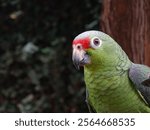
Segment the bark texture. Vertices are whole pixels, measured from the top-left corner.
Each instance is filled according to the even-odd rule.
[[[128,55],[130,59],[136,63],[140,63],[145,64],[150,66],[150,0],[104,0],[103,3],[103,10],[101,18],[101,27],[102,31],[108,34],[114,38],[122,47]]]

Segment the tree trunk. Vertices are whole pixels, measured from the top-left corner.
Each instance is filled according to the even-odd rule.
[[[101,18],[101,27],[102,31],[108,34],[112,37],[121,45],[124,50],[128,55],[130,59],[136,63],[140,63],[149,65],[150,67],[150,0],[103,0],[103,10]]]

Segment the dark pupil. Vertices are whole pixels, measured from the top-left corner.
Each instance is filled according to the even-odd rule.
[[[98,39],[94,39],[94,43],[97,47],[99,44],[99,40]]]

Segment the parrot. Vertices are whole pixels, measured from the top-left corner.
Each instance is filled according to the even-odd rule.
[[[74,65],[78,70],[83,66],[84,74],[84,78],[86,89],[86,102],[90,112],[103,113],[150,113],[150,68],[145,65],[133,63],[128,57],[127,55],[118,43],[112,38],[107,34],[103,32],[95,30],[90,30],[84,32],[80,34],[75,37],[72,43],[72,60]]]

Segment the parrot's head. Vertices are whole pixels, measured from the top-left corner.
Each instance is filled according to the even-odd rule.
[[[108,35],[102,32],[98,31],[87,31],[78,35],[73,41],[73,50],[72,59],[75,66],[78,70],[80,67],[80,66],[91,67],[95,68],[100,67],[113,66],[116,61],[115,61],[118,54],[116,52],[116,47],[120,46]]]

